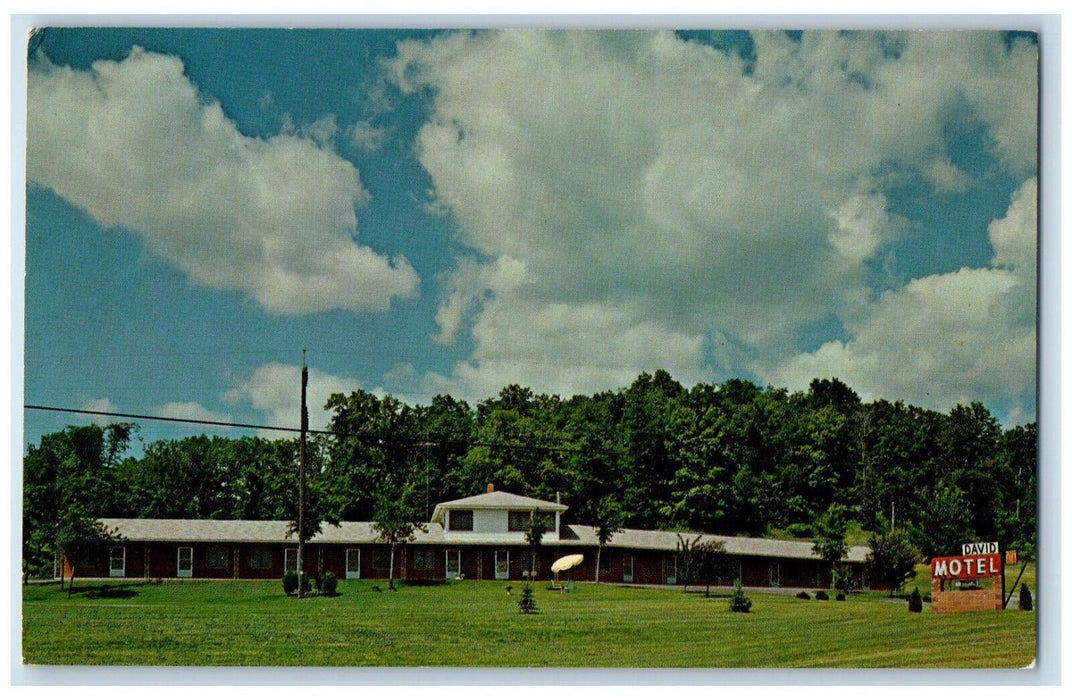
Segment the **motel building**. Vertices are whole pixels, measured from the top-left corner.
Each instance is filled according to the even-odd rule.
[[[552,580],[551,564],[560,557],[582,553],[584,562],[559,576],[576,581],[594,581],[598,541],[593,526],[563,523],[567,505],[498,491],[490,484],[486,493],[437,504],[425,531],[416,530],[414,541],[397,545],[393,577],[403,580]],[[101,518],[105,527],[117,529],[125,541],[112,549],[107,561],[79,565],[77,575],[90,578],[195,579],[279,579],[285,571],[297,569],[297,536],[287,536],[287,521],[182,520]],[[812,551],[812,542],[702,535],[700,541],[722,541],[731,561],[731,574],[711,584],[732,585],[737,581],[748,587],[829,588],[830,572]],[[327,570],[344,579],[387,579],[390,559],[390,546],[379,541],[371,522],[343,522],[336,526],[328,524],[306,543],[302,568],[311,576]],[[602,548],[599,582],[635,584],[677,584],[678,535],[692,543],[698,534],[625,529]],[[853,570],[856,588],[870,587],[864,563],[868,547],[851,547],[845,560]],[[536,553],[524,538],[533,516],[547,518],[547,531]]]

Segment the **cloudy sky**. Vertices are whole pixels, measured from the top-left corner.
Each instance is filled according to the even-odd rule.
[[[625,387],[641,372],[664,368],[685,385],[736,377],[796,390],[818,377],[839,377],[867,400],[886,398],[944,411],[961,402],[981,401],[1008,426],[1035,419],[1038,47],[1033,37],[992,32],[808,32],[255,30],[49,29],[32,40],[28,79],[26,175],[25,402],[37,405],[296,426],[301,350],[307,349],[311,403],[361,387],[423,405],[442,392],[477,403],[512,382],[564,396]],[[25,415],[26,442],[79,418],[30,411]],[[171,437],[185,429],[144,423],[144,438]]]

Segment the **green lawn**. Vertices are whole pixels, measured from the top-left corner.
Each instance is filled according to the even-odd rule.
[[[844,602],[801,600],[787,594],[754,593],[751,614],[730,613],[726,591],[710,598],[691,592],[579,584],[567,594],[535,586],[539,614],[528,617],[517,612],[518,584],[509,597],[502,583],[468,581],[432,586],[404,586],[389,592],[384,582],[340,581],[338,598],[287,599],[278,582],[225,582],[187,581],[158,584],[76,582],[76,593],[69,601],[56,585],[30,585],[23,588],[23,656],[27,664],[106,665],[303,666],[507,666],[776,668],[801,667],[883,668],[970,667],[1019,668],[1031,663],[1035,652],[1035,614],[1014,610],[956,615],[910,614],[904,601],[890,601],[881,594],[858,594]]]

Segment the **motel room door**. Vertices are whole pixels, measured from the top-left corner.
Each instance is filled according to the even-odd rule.
[[[193,564],[193,547],[177,547],[177,572],[176,576],[179,578],[190,578],[193,574],[192,568]]]
[[[346,560],[345,565],[345,578],[350,579],[360,579],[360,550],[355,548],[351,548],[346,550],[345,556]]]
[[[494,575],[496,580],[505,580],[509,578],[509,552],[506,550],[495,550],[495,564]]]
[[[460,575],[460,550],[447,550],[445,554],[446,558],[446,579],[458,579]]]

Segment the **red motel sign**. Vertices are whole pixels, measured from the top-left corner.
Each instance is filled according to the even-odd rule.
[[[932,579],[971,579],[995,577],[1002,575],[1002,564],[1001,555],[997,553],[992,554],[972,555],[963,555],[933,558],[931,562]]]

